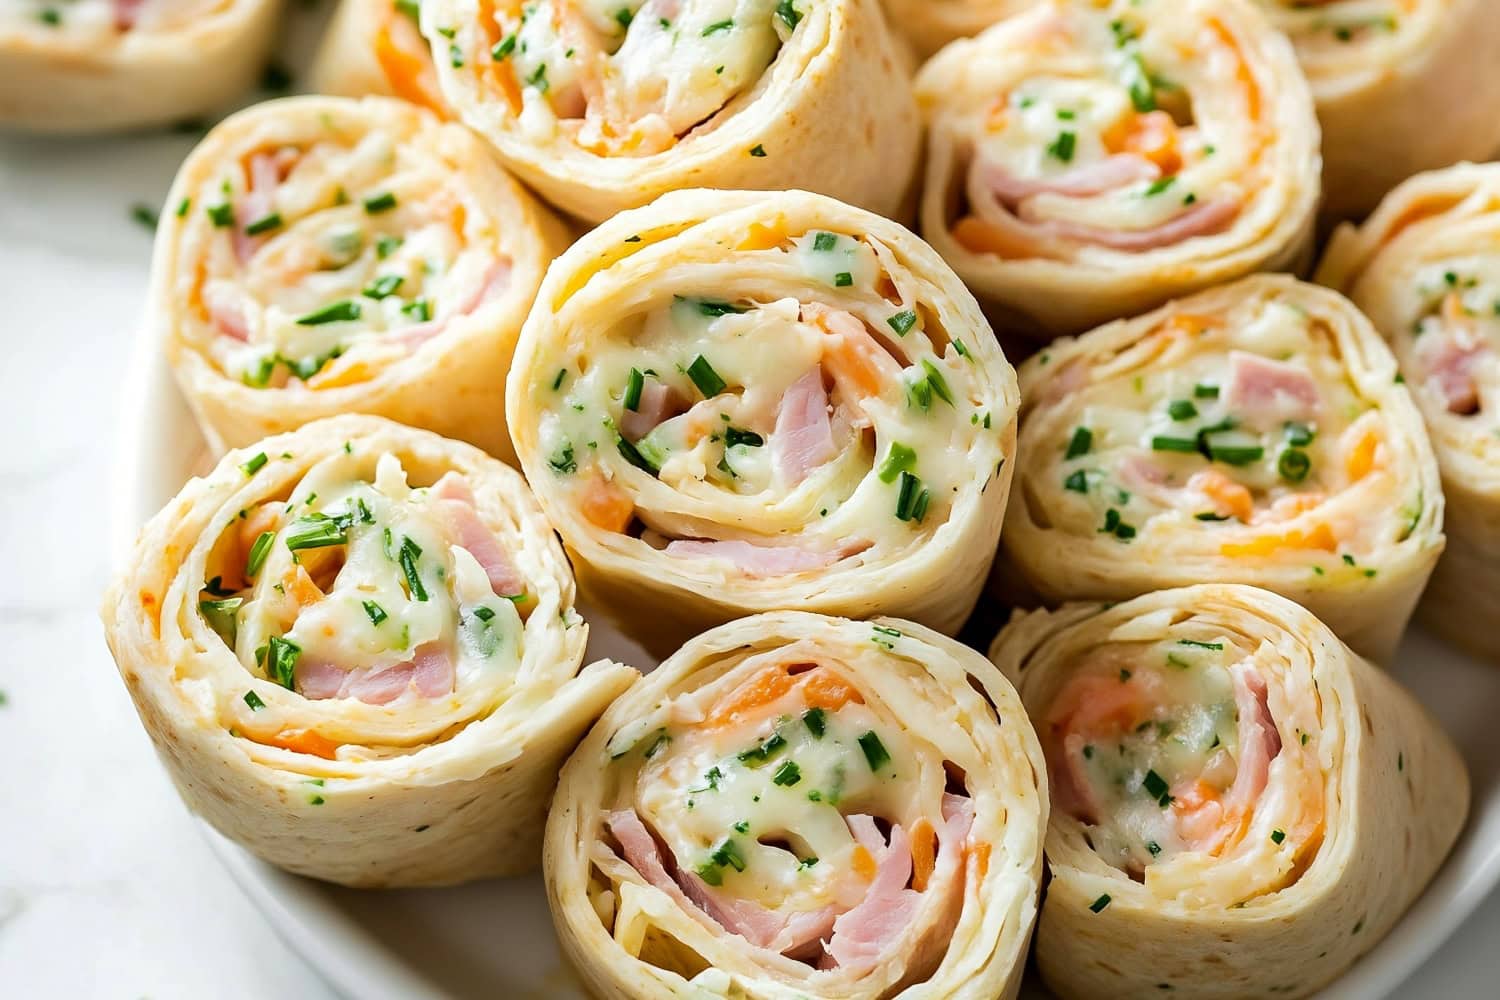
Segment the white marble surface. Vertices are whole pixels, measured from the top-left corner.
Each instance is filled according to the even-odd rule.
[[[192,137],[158,135],[107,141],[26,141],[0,138],[0,421],[8,432],[0,466],[0,762],[0,995],[19,998],[325,998],[335,994],[248,903],[215,860],[160,770],[104,646],[95,607],[107,573],[110,494],[120,382],[147,275],[151,234],[129,217],[132,203],[158,204]],[[1500,895],[1495,895],[1394,996],[1494,998],[1500,977]]]

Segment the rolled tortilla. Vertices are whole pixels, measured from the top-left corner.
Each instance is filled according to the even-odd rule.
[[[564,768],[548,823],[544,870],[554,922],[565,952],[597,997],[619,1000],[686,996],[876,998],[913,986],[912,996],[1014,998],[1035,913],[1047,810],[1042,754],[1013,689],[978,652],[899,618],[860,622],[784,611],[744,619],[695,638],[610,709]]]
[[[1036,955],[1042,978],[1059,997],[1176,995],[1198,997],[1307,996],[1328,983],[1381,940],[1433,877],[1464,824],[1470,785],[1463,760],[1431,716],[1389,676],[1351,651],[1309,612],[1272,593],[1240,585],[1203,585],[1151,594],[1111,607],[1069,605],[1056,612],[1021,613],[998,637],[990,656],[1017,686],[1046,752],[1053,803],[1046,844],[1051,877],[1039,924]]]
[[[527,870],[538,862],[544,814],[561,762],[608,702],[630,685],[635,672],[608,662],[579,671],[589,629],[573,608],[575,588],[564,556],[519,474],[472,447],[370,416],[327,419],[227,455],[207,477],[193,480],[147,525],[104,599],[106,638],[148,732],[187,805],[225,836],[288,871],[351,886],[382,887],[446,884]]]
[[[1365,215],[1396,184],[1415,173],[1470,159],[1487,159],[1500,148],[1500,58],[1500,9],[1490,0],[1257,0],[1272,22],[1291,38],[1313,94],[1322,128],[1324,167],[1324,215],[1335,219]]]
[[[811,193],[684,191],[615,218],[579,241],[551,270],[523,331],[508,386],[509,422],[522,466],[572,556],[583,592],[641,641],[664,654],[693,634],[744,614],[788,607],[858,617],[895,611],[951,635],[969,616],[993,556],[1011,474],[1017,395],[1013,373],[969,293],[931,250],[896,223]]]
[[[1343,226],[1335,233],[1319,272],[1318,279],[1347,293],[1385,336],[1427,424],[1437,458],[1447,504],[1445,530],[1451,539],[1419,607],[1419,617],[1451,642],[1479,655],[1500,661],[1500,637],[1483,624],[1500,616],[1500,439],[1500,243],[1500,164],[1466,164],[1412,178],[1392,192],[1363,227]]]
[[[929,126],[921,232],[967,282],[1002,327],[1013,325],[1044,337],[1071,332],[1158,306],[1172,297],[1262,270],[1293,270],[1309,248],[1318,196],[1319,134],[1312,102],[1289,45],[1246,0],[1052,0],[943,50],[917,76],[918,97]]]
[[[265,103],[227,119],[211,132],[179,169],[156,241],[148,322],[165,344],[169,364],[212,445],[223,450],[336,413],[365,411],[469,441],[504,459],[512,456],[504,418],[503,382],[518,332],[549,262],[568,242],[563,225],[509,176],[477,137],[404,102],[378,98],[299,97]]]
[[[418,3],[413,0],[342,0],[327,28],[311,70],[312,89],[316,92],[351,97],[372,95],[398,97],[424,107],[444,117],[451,117],[438,84],[430,48],[418,28]]]
[[[281,0],[8,0],[0,10],[0,125],[54,134],[105,131],[164,124],[215,111],[252,87],[264,68],[282,6]]]
[[[1057,343],[1022,365],[1022,461],[1003,541],[1007,570],[1049,604],[1072,599],[1116,599],[1205,580],[1248,583],[1274,590],[1308,607],[1356,650],[1381,662],[1389,659],[1443,546],[1443,496],[1430,443],[1407,389],[1397,381],[1394,359],[1368,321],[1343,296],[1286,277],[1256,276]]]
[[[423,0],[421,14],[444,94],[461,119],[491,142],[507,165],[550,202],[572,215],[595,223],[677,188],[813,189],[889,216],[905,206],[919,154],[920,127],[908,73],[875,0],[541,0],[524,7],[520,0]]]
[[[892,31],[908,40],[919,55],[925,58],[955,39],[973,36],[997,22],[1037,4],[1041,0],[883,0]]]

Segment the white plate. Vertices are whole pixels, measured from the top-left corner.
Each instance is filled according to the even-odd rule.
[[[582,991],[559,959],[539,875],[440,890],[354,891],[283,874],[203,826],[220,859],[287,941],[344,993],[360,999],[429,997],[583,997]],[[1473,805],[1467,830],[1428,891],[1382,943],[1322,996],[1365,999],[1387,995],[1448,937],[1500,879],[1500,727],[1494,722],[1494,706],[1500,703],[1500,671],[1468,659],[1417,632],[1403,643],[1395,673],[1431,708],[1463,750],[1473,781]],[[128,377],[117,480],[116,563],[123,558],[136,532],[206,461],[203,442],[155,344],[140,339]],[[607,624],[593,620],[590,656],[610,655],[638,665],[652,663]]]

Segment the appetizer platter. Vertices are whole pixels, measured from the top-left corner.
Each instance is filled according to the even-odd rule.
[[[1471,43],[1500,37],[1500,12],[1480,2],[1228,0],[460,0],[343,0],[321,36],[305,95],[261,101],[205,127],[156,214],[150,280],[127,387],[116,495],[116,569],[100,608],[106,642],[163,766],[229,868],[293,943],[350,996],[854,997],[1375,996],[1394,990],[1500,879],[1500,739],[1486,715],[1500,688],[1485,612],[1500,605],[1500,494],[1490,388],[1500,382],[1500,177],[1485,159],[1500,151],[1500,76]],[[0,11],[0,67],[43,88],[0,86],[0,124],[41,131],[87,132],[167,123],[223,104],[269,50],[277,3],[26,3]],[[1488,116],[1426,130],[1433,95],[1461,87]]]

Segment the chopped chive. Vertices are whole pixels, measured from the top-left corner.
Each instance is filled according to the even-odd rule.
[[[1081,493],[1088,493],[1088,483],[1086,473],[1081,469],[1073,472],[1064,480],[1064,488],[1070,491]]]
[[[378,626],[389,617],[384,610],[377,602],[366,600],[361,603],[373,626]]]
[[[289,551],[295,551],[347,544],[347,520],[319,515],[311,515],[300,518],[287,527],[285,543]]]
[[[930,384],[934,393],[941,399],[950,405],[954,405],[954,398],[948,385],[941,371],[928,359],[923,358],[921,362],[921,366],[926,374],[927,380]]]
[[[228,203],[207,206],[206,212],[215,228],[226,228],[232,226],[234,222],[233,206]]]
[[[387,258],[403,245],[403,238],[391,235],[382,235],[376,241],[375,246],[377,258],[383,260]]]
[[[1283,843],[1285,839],[1285,832],[1280,829],[1276,829],[1271,833],[1270,838],[1273,843],[1279,845]]]
[[[782,20],[789,30],[795,30],[804,15],[795,8],[792,0],[781,0],[775,11],[775,15]]]
[[[561,386],[567,374],[567,369],[565,368],[558,371],[552,383],[551,389],[556,392]]]
[[[890,756],[877,734],[873,731],[868,731],[857,739],[872,772],[877,772],[890,761]]]
[[[836,248],[838,239],[834,233],[823,231],[815,233],[813,247],[814,251],[823,252],[831,251]]]
[[[404,538],[399,553],[399,563],[407,582],[412,595],[420,602],[426,602],[429,598],[417,571],[416,560],[420,557],[421,549],[409,536]]]
[[[765,442],[763,437],[758,433],[731,426],[725,429],[724,440],[726,448],[738,446],[753,447],[762,447]]]
[[[1205,383],[1200,383],[1195,385],[1193,394],[1195,398],[1204,399],[1211,399],[1218,398],[1220,391],[1219,386]]]
[[[174,214],[179,218],[185,217],[190,209],[191,205],[191,197],[184,197],[179,203]]]
[[[700,300],[697,304],[698,311],[704,316],[717,317],[733,314],[741,314],[747,311],[746,309],[727,302],[708,300]]]
[[[1244,465],[1260,460],[1264,455],[1264,448],[1260,446],[1236,446],[1216,445],[1209,441],[1208,446],[1210,457],[1214,460],[1237,466]]]
[[[1096,914],[1105,909],[1111,903],[1111,896],[1108,894],[1102,894],[1090,905],[1089,909]]]
[[[262,568],[270,550],[276,534],[271,531],[265,531],[260,534],[252,545],[247,558],[244,575],[248,578],[256,576]]]
[[[631,411],[638,411],[639,405],[644,384],[644,375],[639,369],[631,368],[623,401],[624,409]]]
[[[362,291],[362,295],[377,300],[382,300],[396,293],[404,282],[404,277],[400,275],[386,275],[378,278]]]
[[[1190,400],[1173,400],[1168,407],[1168,414],[1172,420],[1177,421],[1189,420],[1199,415],[1197,408]]]
[[[654,476],[660,472],[660,465],[654,462],[634,444],[617,432],[615,433],[617,449],[622,456],[631,464]]]
[[[226,645],[233,646],[237,636],[237,614],[244,602],[243,598],[233,597],[219,600],[200,601],[199,609],[206,622],[224,639]]]
[[[906,335],[913,327],[918,319],[915,310],[905,310],[888,318],[887,323],[900,336]]]
[[[703,29],[700,37],[708,37],[716,33],[727,31],[733,29],[734,23],[732,18],[712,23]]]
[[[1225,645],[1221,642],[1208,643],[1189,639],[1179,639],[1176,644],[1190,647],[1216,651],[1222,651]]]
[[[1282,451],[1278,458],[1278,471],[1281,477],[1289,482],[1300,482],[1306,478],[1310,471],[1311,461],[1306,452],[1296,448],[1287,448]]]
[[[1184,438],[1169,436],[1152,436],[1151,441],[1152,449],[1158,451],[1167,451],[1183,453],[1196,453],[1198,449],[1197,441],[1192,438]]]
[[[397,196],[391,192],[384,193],[364,199],[363,206],[367,214],[379,214],[394,209],[397,205]]]
[[[314,312],[300,317],[295,321],[298,325],[308,326],[321,325],[336,322],[346,322],[361,319],[362,309],[359,303],[351,300],[344,300],[332,304]]]
[[[250,690],[245,692],[243,699],[252,711],[258,711],[265,707],[265,703],[254,690]]]
[[[727,839],[719,845],[711,856],[714,863],[720,867],[732,867],[738,872],[744,872],[746,864],[735,843],[732,839]]]
[[[1142,781],[1142,788],[1164,808],[1172,802],[1172,797],[1169,793],[1169,785],[1152,769],[1148,769]]]
[[[763,158],[767,156],[767,154],[762,144],[758,144],[749,150],[749,156],[756,158]]]
[[[493,61],[502,61],[509,57],[515,50],[518,38],[514,33],[504,38],[490,49]]]
[[[280,213],[272,212],[246,225],[245,230],[246,235],[253,236],[261,235],[279,228],[284,224]]]
[[[711,398],[724,391],[727,385],[707,360],[700,353],[687,369],[687,374],[705,398]]]
[[[1316,436],[1316,430],[1308,424],[1297,422],[1289,422],[1285,425],[1286,439],[1287,443],[1295,447],[1305,447],[1313,442]]]
[[[1144,196],[1151,197],[1160,194],[1173,184],[1176,180],[1176,175],[1170,175],[1152,182],[1144,192]]]
[[[775,732],[767,739],[757,746],[738,753],[736,758],[741,762],[753,767],[766,762],[777,753],[786,746],[786,740],[779,732]]]
[[[266,664],[267,672],[270,678],[289,690],[293,688],[295,668],[301,648],[298,644],[279,636],[271,636],[268,641]]]
[[[967,358],[971,358],[967,348],[963,341],[958,338],[953,338],[952,343],[957,353],[961,356]]]
[[[853,285],[853,278],[851,272],[840,272],[834,275],[834,283],[835,287],[848,287]]]
[[[716,887],[721,886],[723,882],[723,877],[721,867],[710,863],[704,863],[695,869],[696,874],[708,885]]]
[[[239,466],[247,476],[252,476],[263,467],[267,464],[268,459],[265,452],[260,452]]]
[[[801,779],[800,767],[793,761],[787,760],[782,763],[773,774],[773,783],[779,786],[790,787],[799,783]]]
[[[895,514],[902,522],[915,520],[920,523],[921,518],[918,516],[919,506],[924,514],[926,505],[922,498],[925,493],[920,479],[909,472],[902,470],[899,475],[898,497]]]
[[[427,299],[417,299],[403,305],[400,310],[402,314],[421,322],[429,321],[432,317],[431,304]]]
[[[814,707],[803,714],[802,720],[813,737],[821,740],[826,730],[826,721],[824,709],[818,707]]]
[[[1076,133],[1069,131],[1061,131],[1056,138],[1047,148],[1047,154],[1064,163],[1071,162],[1075,153],[1076,143]]]
[[[576,457],[571,442],[565,442],[548,460],[548,466],[560,475],[566,475],[577,471]]]
[[[1079,427],[1074,430],[1066,449],[1065,459],[1069,460],[1086,454],[1091,450],[1093,438],[1091,430],[1086,427]]]

